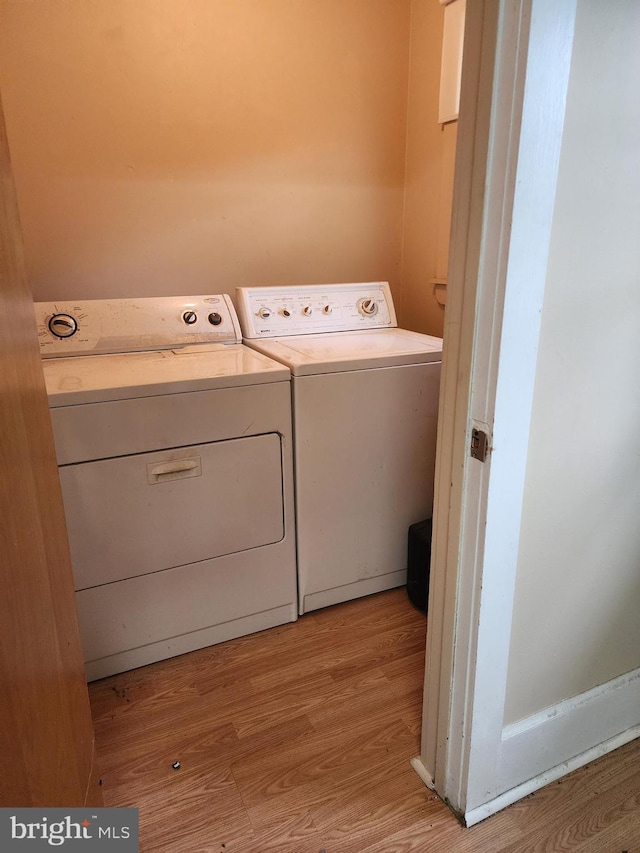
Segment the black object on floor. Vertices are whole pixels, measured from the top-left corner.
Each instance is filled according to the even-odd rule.
[[[428,519],[413,524],[409,527],[408,536],[407,589],[408,596],[412,604],[422,612],[427,613],[430,572],[431,543],[432,539],[432,519]]]

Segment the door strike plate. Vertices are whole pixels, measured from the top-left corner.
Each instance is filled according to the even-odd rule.
[[[488,444],[488,440],[487,433],[473,427],[472,432],[470,452],[471,457],[477,459],[483,463],[486,459]]]

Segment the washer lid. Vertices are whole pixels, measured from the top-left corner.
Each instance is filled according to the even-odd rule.
[[[294,376],[310,375],[434,362],[440,362],[442,355],[442,339],[401,329],[382,329],[330,334],[304,335],[266,340],[250,341],[248,345],[286,365]]]
[[[285,381],[291,379],[288,368],[241,344],[188,345],[182,349],[92,356],[47,359],[42,363],[50,407],[57,407],[187,392],[227,388]]]

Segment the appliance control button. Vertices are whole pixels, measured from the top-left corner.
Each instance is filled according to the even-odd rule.
[[[284,317],[288,317],[287,318],[291,316],[291,313],[289,309],[285,308],[284,307],[281,311],[281,313]]]
[[[78,330],[78,325],[77,321],[72,315],[64,313],[58,313],[49,318],[48,327],[52,334],[61,339],[68,338],[75,334]]]
[[[305,316],[309,316],[312,314],[313,310],[311,306],[307,305],[302,310],[302,314]]]
[[[220,325],[223,321],[221,314],[217,312],[211,312],[208,316],[208,320],[211,325],[216,326]]]
[[[197,322],[197,316],[196,312],[192,311],[185,311],[182,316],[184,323],[188,325],[191,325]]]
[[[332,313],[332,307],[329,303],[323,307],[323,314],[328,315]]]
[[[270,309],[265,307],[263,307],[258,310],[258,316],[262,319],[266,319],[270,318],[272,313]]]
[[[364,298],[359,301],[358,306],[361,313],[366,316],[374,316],[378,311],[378,305],[373,298]]]

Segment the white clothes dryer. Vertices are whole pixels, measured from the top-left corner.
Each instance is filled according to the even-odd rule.
[[[236,302],[246,344],[287,366],[292,372],[299,606],[301,613],[405,584],[407,569],[407,535],[410,524],[430,517],[432,510],[437,418],[442,339],[399,329],[388,283],[372,283],[238,288]]]
[[[290,390],[290,373],[286,367],[242,345],[237,317],[229,296],[40,303],[35,306],[69,536],[80,628],[89,681],[296,619],[297,611]]]

